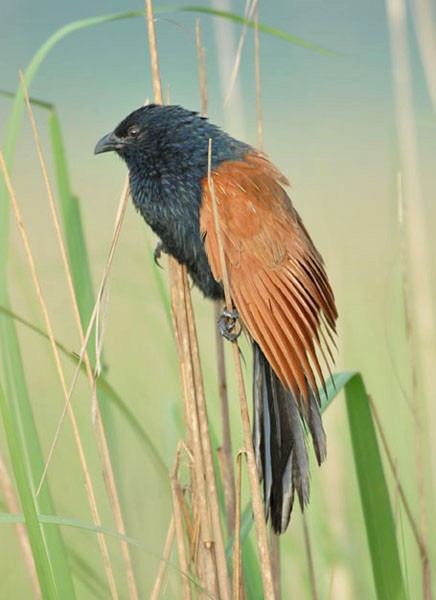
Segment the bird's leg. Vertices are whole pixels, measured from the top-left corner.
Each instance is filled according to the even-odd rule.
[[[155,264],[159,267],[162,268],[159,261],[161,257],[162,253],[162,252],[167,253],[166,247],[162,241],[163,240],[159,240],[155,248],[153,253],[154,259]]]
[[[235,332],[232,331],[235,327],[238,321],[240,315],[236,310],[230,311],[225,307],[217,321],[219,333],[228,340],[233,342],[240,336],[242,329],[240,325],[237,331]]]

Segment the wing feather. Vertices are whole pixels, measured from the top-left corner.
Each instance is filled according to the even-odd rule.
[[[282,384],[292,392],[296,398],[303,398],[305,406],[299,406],[307,416],[313,394],[317,395],[317,381],[325,385],[318,351],[329,368],[329,361],[324,350],[332,357],[330,345],[323,331],[325,322],[329,339],[334,332],[337,315],[333,294],[324,267],[322,259],[282,186],[287,181],[262,154],[247,154],[243,161],[224,162],[211,173],[222,234],[224,255],[229,276],[232,299],[249,333],[258,344]],[[221,282],[222,276],[211,191],[205,178],[203,182],[203,199],[200,217],[200,224],[204,236],[206,253],[215,278]]]

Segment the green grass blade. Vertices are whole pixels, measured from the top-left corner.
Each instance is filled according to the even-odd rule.
[[[406,599],[391,506],[369,403],[361,375],[354,372],[342,372],[334,375],[327,382],[325,391],[321,390],[321,412],[325,411],[341,390],[345,390],[350,431],[361,498],[377,595],[379,600],[402,600]],[[248,504],[243,512],[241,530],[241,541],[246,540],[252,528],[251,504]],[[226,549],[229,558],[234,540],[230,539]]]
[[[258,30],[284,41],[308,50],[327,56],[341,56],[341,54],[318,45],[293,34],[290,34],[282,30],[258,23]],[[190,12],[201,13],[227,19],[247,26],[251,28],[255,28],[255,21],[227,11],[218,10],[206,7],[194,5],[183,5],[176,8],[176,10],[183,12]],[[159,7],[161,10],[155,10],[156,13],[161,12],[173,12],[175,7],[172,6],[168,7]]]
[[[345,372],[339,372],[332,375],[326,382],[326,390],[322,389],[319,390],[321,405],[319,410],[322,415],[325,411],[340,392],[345,388],[348,383],[356,374],[354,371],[347,371]]]
[[[174,334],[173,323],[171,313],[171,303],[169,291],[168,287],[165,282],[164,278],[162,274],[162,269],[157,263],[154,267],[153,272],[157,288],[161,303],[164,309],[165,314],[167,323],[169,327],[169,330],[173,336]],[[150,256],[154,253],[150,243],[149,238],[145,235],[145,241],[147,249],[147,255]]]
[[[71,188],[68,170],[67,159],[60,126],[56,111],[52,110],[49,116],[49,126],[56,179],[59,196],[59,205],[69,263],[81,319],[82,326],[86,331],[94,306],[94,296],[89,261],[78,198],[73,195]],[[88,350],[92,365],[95,365],[95,333],[93,329],[88,346]]]
[[[89,564],[89,560],[78,551],[70,548],[70,562],[75,576],[82,584],[86,588],[90,598],[94,600],[102,599],[103,600],[107,599],[107,585],[106,580],[102,578],[100,574]]]
[[[121,414],[129,425],[132,431],[138,438],[144,446],[147,453],[152,459],[156,468],[163,480],[168,481],[169,468],[148,434],[144,428],[116,391],[106,379],[103,375],[97,379],[97,388],[103,392],[105,396]],[[42,337],[49,343],[49,339],[47,334],[43,330],[4,307],[0,306],[0,313],[14,320]],[[76,364],[79,360],[77,355],[68,350],[63,344],[55,340],[56,345],[60,352]],[[85,373],[85,366],[82,361],[81,370]]]
[[[164,559],[160,554],[151,550],[139,540],[128,535],[122,534],[117,531],[86,521],[69,517],[53,515],[44,515],[40,514],[38,517],[40,523],[51,525],[70,527],[93,533],[101,533],[106,536],[111,537],[117,540],[122,540],[155,558],[160,561]],[[21,523],[25,522],[25,516],[21,514],[4,513],[0,515],[0,524],[5,523]],[[213,597],[203,588],[198,583],[195,578],[186,573],[184,575],[192,584],[196,586],[197,590],[204,593],[213,600]],[[169,560],[165,560],[166,564],[173,570],[182,575],[183,573],[176,565]],[[62,596],[58,597],[63,600]]]
[[[22,508],[24,512],[24,518],[38,578],[43,597],[49,599],[57,597],[55,580],[50,559],[47,552],[45,536],[38,519],[36,501],[30,481],[32,479],[26,471],[27,469],[21,441],[18,437],[11,408],[0,385],[0,408],[8,447],[16,484]],[[73,596],[65,595],[66,599]]]
[[[362,378],[358,373],[348,381],[345,389],[348,418],[354,457],[371,559],[373,572],[378,600],[402,600],[406,598],[391,505],[383,468],[370,406]]]
[[[49,111],[54,110],[54,106],[52,103],[38,99],[35,98],[30,96],[29,99],[31,104],[38,107]],[[15,99],[16,94],[7,90],[1,89],[0,90],[0,95],[11,99]]]
[[[19,456],[16,460],[22,463],[20,473],[28,478],[28,485],[31,490],[35,489],[44,467],[44,462],[39,439],[30,403],[16,332],[10,320],[0,314],[1,339],[6,345],[7,351],[2,353],[3,358],[6,388],[8,429],[13,431],[15,446],[19,448]],[[56,583],[56,588],[62,592],[62,597],[67,599],[75,597],[73,584],[69,569],[64,542],[57,527],[51,528],[42,528],[45,549],[48,555]],[[47,482],[43,487],[38,498],[34,500],[38,511],[43,512],[56,513]]]

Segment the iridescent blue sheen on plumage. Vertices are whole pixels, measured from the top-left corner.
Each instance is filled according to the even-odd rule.
[[[216,299],[223,298],[222,286],[215,281],[209,267],[200,232],[200,210],[203,192],[202,183],[208,172],[209,138],[212,142],[211,165],[212,170],[225,161],[243,159],[246,153],[252,151],[251,147],[234,139],[204,118],[195,113],[176,106],[161,106],[152,104],[138,109],[125,118],[115,129],[115,135],[121,139],[128,139],[129,128],[136,126],[139,131],[132,144],[126,143],[118,152],[126,162],[129,169],[131,194],[135,206],[163,243],[164,249],[186,265],[194,282],[206,296]]]

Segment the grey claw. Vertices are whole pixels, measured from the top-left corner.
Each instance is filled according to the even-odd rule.
[[[160,268],[162,268],[162,267],[159,261],[161,259],[162,253],[163,252],[165,252],[165,247],[162,241],[160,239],[154,250],[153,255],[155,264]]]
[[[232,332],[233,328],[234,329],[239,318],[239,314],[236,310],[230,311],[228,309],[224,308],[218,320],[218,329],[221,336],[232,342],[233,342],[240,336],[242,329],[240,326],[237,332]]]

